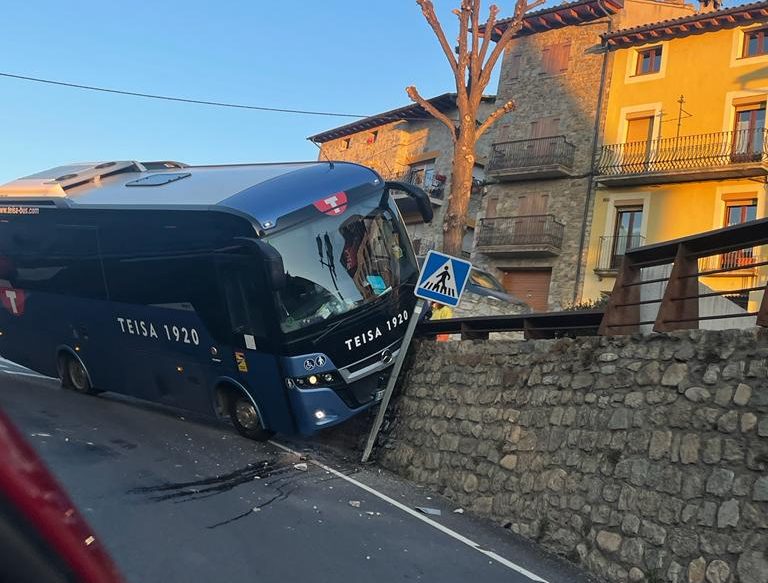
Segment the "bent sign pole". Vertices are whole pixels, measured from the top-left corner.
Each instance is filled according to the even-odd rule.
[[[375,421],[368,438],[362,458],[362,462],[367,462],[369,458],[384,419],[385,414],[409,346],[415,331],[415,329],[426,302],[418,301],[412,314],[397,356],[394,363]]]
[[[469,277],[472,266],[470,262],[437,252],[431,250],[427,255],[421,270],[414,294],[425,301],[417,302],[407,328],[386,387],[377,415],[367,441],[361,462],[367,462],[370,456],[385,416],[392,394],[421,314],[427,301],[431,300],[454,307],[458,304]]]

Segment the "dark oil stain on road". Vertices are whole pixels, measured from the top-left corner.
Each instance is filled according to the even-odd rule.
[[[240,520],[271,504],[285,499],[300,486],[295,483],[307,474],[297,471],[293,466],[293,462],[279,459],[276,457],[251,463],[244,467],[222,475],[181,482],[168,482],[156,485],[134,488],[128,491],[129,494],[140,495],[147,495],[152,502],[172,501],[176,503],[198,501],[230,491],[242,485],[253,485],[254,480],[266,480],[262,482],[267,486],[273,487],[276,493],[269,499],[243,513],[206,527],[212,529]]]
[[[122,439],[117,438],[112,440],[111,438],[110,443],[114,444],[126,450],[132,450],[137,448],[138,446],[137,444],[126,441]]]

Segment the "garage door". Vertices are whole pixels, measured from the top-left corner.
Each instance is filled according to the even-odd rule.
[[[508,292],[528,304],[534,312],[545,312],[548,308],[548,298],[551,276],[551,270],[511,270],[504,273],[503,284]]]

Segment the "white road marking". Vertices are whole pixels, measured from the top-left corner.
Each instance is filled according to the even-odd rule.
[[[3,373],[11,375],[15,375],[26,376],[44,379],[51,380],[56,380],[55,378],[31,372],[20,371],[2,370]]]
[[[401,510],[475,550],[485,555],[489,558],[509,568],[538,583],[548,583],[546,580],[492,551],[484,549],[481,545],[420,513],[365,484],[315,460],[309,459],[311,463],[324,470],[356,486]],[[298,456],[303,455],[275,441],[270,440],[269,443],[285,451]]]

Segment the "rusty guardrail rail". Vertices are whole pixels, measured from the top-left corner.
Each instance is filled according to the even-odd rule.
[[[766,290],[766,254],[759,246],[768,244],[768,218],[766,218],[661,243],[648,245],[627,251],[618,272],[616,281],[599,330],[600,335],[632,334],[639,331],[641,326],[653,325],[653,331],[661,332],[699,327],[702,321],[756,317],[757,326],[768,326],[768,293],[758,300],[757,295]],[[741,297],[741,310],[728,313],[700,314],[700,299],[719,297],[733,301]],[[664,291],[660,298],[642,298],[641,287],[654,284],[662,286]],[[645,277],[642,270],[671,264],[670,275]],[[658,304],[655,317],[641,318],[641,312]],[[702,277],[708,286],[702,290]]]

